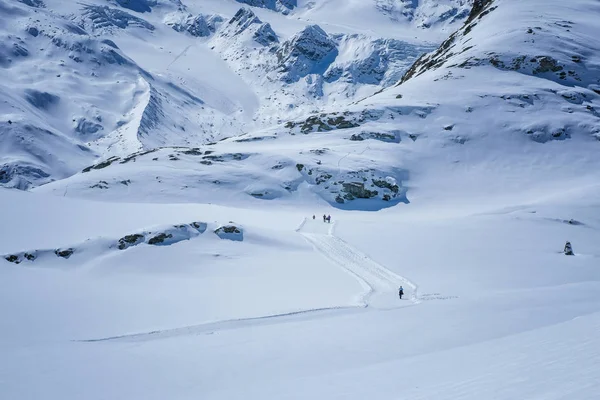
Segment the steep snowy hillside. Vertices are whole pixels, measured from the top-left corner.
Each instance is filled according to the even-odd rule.
[[[178,0],[92,1],[83,4],[55,0],[16,2],[1,0],[3,37],[0,59],[5,79],[0,83],[4,109],[2,121],[1,185],[24,189],[67,177],[95,159],[127,154],[162,146],[197,146],[223,137],[240,135],[300,116],[329,104],[344,106],[394,84],[420,54],[433,48],[431,43],[415,40],[409,42],[393,39],[393,21],[376,31],[365,32],[339,24],[327,31],[301,16],[313,11],[312,5],[290,1],[208,1],[184,3]],[[375,18],[383,16],[374,3],[369,3],[369,13]],[[319,21],[327,24],[322,14],[317,14]]]
[[[238,72],[247,83],[255,78],[255,85],[273,88],[269,103],[263,103],[258,110],[284,109],[286,103],[292,111],[276,113],[280,125],[191,149],[169,149],[100,162],[69,179],[41,187],[38,191],[111,200],[190,202],[212,201],[212,193],[221,193],[223,203],[247,198],[254,203],[277,199],[292,201],[315,195],[337,208],[377,210],[436,195],[447,200],[444,190],[451,185],[463,187],[463,192],[479,198],[482,189],[501,197],[509,189],[542,188],[551,192],[553,186],[597,179],[597,154],[600,114],[598,46],[589,37],[593,32],[596,3],[581,0],[579,11],[570,13],[570,29],[555,19],[570,9],[560,1],[546,6],[542,15],[532,2],[518,5],[511,0],[477,1],[465,25],[433,52],[422,57],[409,69],[397,66],[390,69],[375,67],[368,60],[382,61],[381,56],[356,59],[356,54],[372,54],[373,44],[356,45],[362,40],[353,36],[332,37],[317,26],[309,26],[284,41],[249,9],[242,9],[207,41],[227,56],[230,64],[239,59],[248,60]],[[384,80],[390,88],[351,103],[338,100],[363,82],[369,87]],[[294,90],[310,84],[306,99],[329,99],[327,106],[309,115]],[[513,187],[506,173],[526,173],[527,187]],[[455,178],[456,174],[473,173],[472,166],[480,167],[474,186]],[[542,178],[550,170],[557,170],[551,159],[562,161],[551,183]],[[256,51],[243,43],[257,42]],[[347,87],[340,81],[358,83]],[[405,70],[403,77],[392,75]],[[396,55],[400,63],[407,59]]]

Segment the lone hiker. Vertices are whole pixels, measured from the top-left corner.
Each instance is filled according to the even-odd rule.
[[[404,296],[404,291],[402,286],[400,286],[398,294],[399,294],[399,298],[402,299],[403,294]]]

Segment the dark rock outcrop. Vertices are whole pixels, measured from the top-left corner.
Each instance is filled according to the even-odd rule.
[[[200,14],[195,16],[191,14],[185,15],[173,16],[164,21],[167,25],[172,27],[176,32],[186,32],[195,37],[207,37],[215,33],[219,24],[223,23],[223,18],[217,15],[206,15]]]
[[[327,69],[337,56],[338,52],[336,42],[322,29],[317,25],[309,25],[303,30],[282,44],[276,53],[278,61],[279,71],[283,74],[282,79],[289,83],[295,82],[304,77],[310,74],[324,74]]]
[[[236,0],[237,2],[249,5],[250,6],[264,8],[280,12],[286,15],[297,6],[297,0]]]
[[[106,6],[99,6],[88,5],[84,6],[82,15],[83,19],[83,24],[92,31],[101,31],[107,29],[114,28],[125,29],[129,27],[138,27],[153,31],[156,27],[145,20],[132,15],[124,11]]]

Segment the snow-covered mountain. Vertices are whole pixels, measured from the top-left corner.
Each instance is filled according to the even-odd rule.
[[[600,44],[597,39],[600,4],[593,0],[185,0],[0,0],[0,208],[0,315],[0,399],[339,399],[396,398],[453,400],[594,399],[600,391],[600,269],[598,196],[600,192]]]
[[[433,48],[431,43],[408,42],[388,37],[383,32],[367,34],[346,29],[326,31],[317,24],[302,22],[302,15],[316,12],[310,3],[297,8],[295,2],[243,2],[236,8],[229,2],[131,1],[101,1],[71,4],[56,1],[38,2],[7,2],[3,0],[3,68],[6,72],[2,92],[5,98],[2,125],[7,150],[2,157],[2,185],[24,189],[67,177],[98,159],[163,146],[196,146],[228,136],[234,136],[273,126],[331,103],[348,104],[393,84],[419,55]],[[281,11],[285,12],[267,16],[274,24],[292,26],[278,33],[255,13],[264,8]],[[377,15],[379,6],[371,3],[373,15]],[[36,132],[51,132],[44,138]],[[215,81],[215,67],[220,71]],[[78,95],[72,96],[76,86]]]

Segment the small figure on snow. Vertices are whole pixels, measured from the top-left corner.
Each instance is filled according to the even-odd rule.
[[[315,220],[316,216],[314,215],[313,214],[312,219]]]
[[[327,221],[329,224],[331,220],[331,216],[329,214],[327,217]]]
[[[567,255],[574,255],[571,244],[569,241],[567,241],[564,248],[564,254]]]
[[[323,222],[326,222],[327,221],[327,217],[324,213],[323,218]]]
[[[400,286],[399,290],[398,294],[399,292],[399,298],[402,299],[403,294],[404,296],[404,291],[402,286]]]

